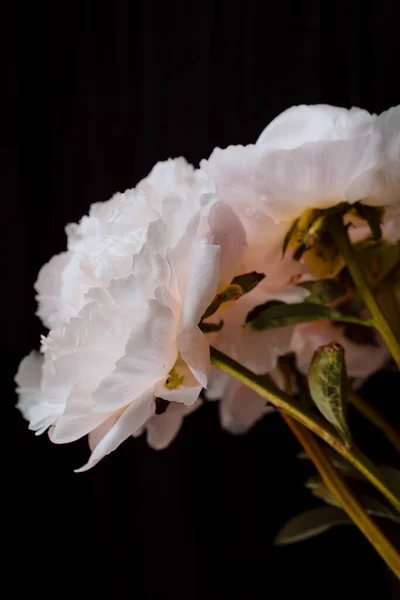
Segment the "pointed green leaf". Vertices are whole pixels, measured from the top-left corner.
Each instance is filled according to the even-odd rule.
[[[270,301],[256,307],[248,313],[245,323],[246,328],[252,330],[265,330],[321,320],[330,320],[334,321],[355,323],[367,326],[373,326],[372,320],[365,320],[352,316],[343,314],[339,310],[327,307],[319,304],[307,303],[287,304],[279,301]]]
[[[347,389],[347,378],[344,348],[335,342],[319,347],[315,352],[310,365],[308,378],[311,397],[320,411],[327,420],[337,429],[347,446],[351,446],[351,437],[347,422],[347,408],[348,404]]]
[[[333,279],[322,279],[320,280],[301,283],[298,285],[310,291],[310,295],[305,300],[306,303],[327,304],[332,302],[346,295],[347,291],[347,287],[343,282]]]
[[[243,294],[248,293],[254,289],[265,277],[265,274],[253,271],[236,277],[232,281],[232,285],[240,285]]]
[[[230,301],[239,299],[245,292],[243,290],[240,285],[235,284],[231,284],[220,293],[216,295],[211,303],[203,315],[200,322],[213,315],[219,308],[223,303]]]
[[[201,322],[199,325],[200,330],[204,333],[212,333],[219,332],[222,328],[224,324],[223,320],[221,320],[217,323],[209,323]]]
[[[369,227],[371,231],[373,237],[377,240],[381,239],[382,235],[381,224],[384,213],[384,209],[381,207],[365,205],[359,202],[357,202],[354,206],[355,211],[357,212],[358,216],[367,221]]]
[[[280,531],[274,541],[275,545],[285,545],[308,539],[324,532],[337,525],[352,524],[352,522],[343,511],[337,508],[329,506],[323,506],[308,511],[301,514],[288,521]]]
[[[217,294],[203,315],[200,322],[213,315],[223,303],[238,299],[248,292],[252,291],[265,276],[264,274],[253,271],[249,273],[238,276],[233,279],[230,285],[226,287],[223,291]]]
[[[362,486],[360,489],[353,483],[351,487],[353,488],[358,500],[366,512],[373,516],[388,519],[397,523],[400,523],[400,513],[387,504],[376,495],[364,490]],[[341,509],[341,506],[334,495],[330,492],[323,483],[321,478],[317,475],[308,480],[305,486],[312,490],[314,496],[324,501],[328,504]]]
[[[368,480],[351,464],[334,450],[326,446],[325,452],[338,470],[341,473],[347,477],[366,483]],[[379,465],[379,470],[383,473],[386,480],[391,486],[391,487],[396,494],[400,496],[400,471],[391,466]],[[310,460],[308,453],[304,451],[302,451],[297,454],[297,458],[301,460]],[[316,480],[311,479],[311,482]]]
[[[342,475],[351,476],[352,478],[359,479],[363,481],[367,481],[365,477],[352,465],[345,459],[332,449],[327,446],[324,450],[326,454],[328,454],[329,458],[334,465]],[[298,453],[297,458],[304,460],[310,460],[309,456],[306,451],[302,451]]]

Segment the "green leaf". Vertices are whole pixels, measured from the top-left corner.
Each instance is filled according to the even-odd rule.
[[[248,293],[254,289],[265,277],[266,274],[254,272],[247,273],[236,277],[232,280],[232,285],[240,285],[243,294]]]
[[[290,227],[285,236],[282,248],[282,258],[283,258],[290,243],[297,229],[297,228],[299,221],[299,217],[292,222],[292,223]]]
[[[223,291],[217,294],[201,318],[200,322],[213,315],[220,307],[223,303],[234,300],[237,300],[245,294],[253,290],[258,284],[258,283],[264,279],[265,275],[254,271],[249,273],[238,276],[233,279],[230,285],[226,287]]]
[[[347,408],[348,404],[347,389],[347,378],[344,348],[335,342],[319,347],[315,352],[310,365],[308,378],[311,397],[322,414],[337,430],[343,439],[348,448],[351,444],[351,437],[347,422]]]
[[[222,328],[224,324],[223,320],[221,320],[217,323],[209,323],[201,322],[199,325],[200,330],[204,333],[212,333],[219,332]]]
[[[366,483],[368,480],[352,465],[335,451],[327,446],[324,451],[329,457],[338,471],[347,477]],[[400,471],[391,466],[379,465],[379,470],[383,473],[386,480],[391,484],[391,488],[400,496]],[[308,453],[304,451],[302,451],[297,454],[297,458],[301,460],[310,460]],[[311,487],[313,478],[311,478],[311,485],[306,487]]]
[[[335,451],[327,446],[324,450],[326,454],[328,454],[329,458],[337,469],[341,473],[363,481],[367,481],[365,477],[352,465]],[[297,458],[304,460],[310,460],[308,453],[304,451],[298,452]]]
[[[230,301],[239,299],[245,292],[243,290],[240,285],[235,284],[231,284],[220,293],[216,295],[211,303],[203,315],[200,322],[213,315],[219,308],[223,303]]]
[[[306,303],[323,304],[327,304],[336,300],[346,295],[347,291],[347,287],[343,282],[333,279],[324,279],[316,281],[304,282],[298,285],[310,291],[310,295],[305,300]]]
[[[382,235],[381,224],[384,212],[384,209],[381,207],[364,205],[358,201],[354,206],[355,211],[357,212],[358,216],[367,221],[369,227],[371,231],[373,237],[377,240],[381,239]]]
[[[352,522],[343,511],[337,508],[329,506],[323,506],[305,512],[295,517],[287,522],[280,531],[274,541],[275,545],[285,545],[308,539],[324,532],[337,525],[352,524]]]
[[[252,330],[265,330],[321,320],[330,320],[334,321],[355,323],[367,326],[373,326],[372,320],[365,320],[352,316],[344,314],[336,309],[327,307],[320,304],[306,303],[287,304],[279,301],[270,301],[256,307],[248,313],[245,323],[246,328]]]
[[[354,481],[351,486],[357,498],[364,509],[370,515],[391,520],[397,523],[400,523],[400,513],[395,510],[388,504],[387,504],[376,495],[373,494],[373,492],[365,491],[365,484],[357,485]],[[328,504],[341,509],[341,506],[337,499],[323,483],[321,478],[317,475],[309,479],[306,483],[306,488],[311,489],[314,496],[324,501]]]

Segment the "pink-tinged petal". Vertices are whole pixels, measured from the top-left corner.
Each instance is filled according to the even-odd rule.
[[[81,390],[76,385],[72,390],[63,413],[58,419],[49,433],[49,437],[53,443],[59,444],[70,443],[85,436],[113,417],[117,418],[118,414],[112,413],[103,413],[95,412],[93,408],[93,401],[90,393]]]
[[[94,430],[89,432],[88,437],[88,443],[92,453],[98,445],[105,436],[111,429],[119,418],[118,413],[109,418],[100,425]]]
[[[232,378],[226,373],[213,366],[211,368],[209,383],[206,392],[206,399],[213,401],[220,400],[226,392],[229,385],[232,380]]]
[[[34,431],[41,433],[54,422],[58,415],[58,411],[55,411],[51,405],[43,400],[40,396],[40,390],[42,375],[42,369],[44,358],[37,352],[33,351],[23,359],[20,364],[15,379],[17,386],[18,401],[16,405],[25,420],[29,421],[29,428]]]
[[[221,424],[223,428],[235,434],[244,434],[259,420],[268,412],[272,412],[266,406],[266,400],[247,387],[234,380],[231,380],[228,390],[219,404]]]
[[[307,374],[312,357],[317,347],[335,341],[344,347],[348,376],[357,378],[365,379],[382,367],[384,363],[388,360],[388,354],[387,350],[377,337],[377,345],[365,344],[358,344],[345,337],[343,327],[334,325],[328,321],[320,321],[322,322],[298,325],[293,336],[291,344],[291,350],[295,352],[297,357],[297,365],[300,371]]]
[[[204,334],[200,330],[197,326],[192,328],[179,332],[178,342],[179,348],[182,358],[185,362],[196,379],[202,387],[207,387],[208,378],[211,365],[210,358],[209,345]]]
[[[97,445],[91,455],[86,465],[75,471],[80,472],[86,471],[95,466],[100,460],[113,451],[124,441],[145,423],[151,417],[154,412],[153,391],[146,390],[142,395],[138,397],[132,402],[102,439]]]
[[[400,105],[393,107],[379,115],[376,121],[376,127],[381,134],[383,139],[383,150],[389,159],[398,163],[400,160]]]
[[[38,315],[46,327],[51,328],[62,322],[65,309],[62,294],[62,278],[64,270],[71,259],[71,253],[65,252],[58,255],[53,256],[51,260],[40,269],[37,280],[34,286],[37,293],[36,299],[38,302],[38,309],[36,314]]]
[[[195,405],[188,407],[183,404],[177,404],[173,402],[169,405],[167,409],[163,414],[153,416],[148,422],[146,426],[147,432],[147,442],[153,449],[160,450],[165,448],[171,443],[178,433],[183,421],[184,417],[194,411],[201,405],[201,401],[198,401]]]
[[[348,109],[327,105],[301,105],[292,107],[286,110],[268,124],[259,137],[256,144],[265,148],[283,148],[292,149],[308,142],[323,140],[345,139],[350,135],[357,135],[369,133],[375,121],[376,116],[370,115],[367,111],[357,108]]]
[[[352,202],[368,197],[376,188],[376,170],[380,139],[377,134],[366,136],[362,136],[349,140],[341,140],[310,142],[292,150],[266,151],[263,158],[260,162],[254,183],[258,190],[265,195],[265,210],[276,220],[292,220],[301,214],[307,208],[328,208],[345,200]]]
[[[273,329],[260,332],[247,330],[244,326],[247,314],[257,306],[271,300],[298,300],[308,294],[303,289],[292,286],[281,289],[283,299],[278,292],[270,293],[263,287],[264,281],[251,292],[245,295],[225,308],[223,305],[211,319],[217,322],[222,319],[224,323],[222,330],[217,334],[212,343],[215,347],[257,374],[269,372],[275,367],[278,356],[287,352],[293,331],[292,327]]]
[[[132,332],[125,349],[125,355],[119,359],[114,370],[102,381],[92,396],[99,412],[106,412],[120,409],[130,403],[147,389],[166,377],[176,360],[178,355],[175,318],[170,309],[155,300],[149,300],[148,308],[144,315],[141,328]]]
[[[160,398],[176,403],[184,404],[190,406],[196,402],[200,394],[202,387],[190,372],[193,382],[188,383],[184,380],[182,387],[171,390],[165,387],[164,381],[155,388],[155,395]]]
[[[190,262],[189,271],[183,299],[180,327],[182,330],[197,326],[201,318],[213,299],[217,291],[220,269],[220,248],[215,245],[209,244],[202,240],[196,243]]]
[[[34,393],[39,392],[42,374],[43,356],[39,353],[35,351],[31,351],[29,355],[25,356],[20,363],[18,369],[17,373],[14,379],[18,387],[18,389]]]
[[[230,206],[223,202],[217,202],[210,210],[208,221],[214,244],[219,245],[221,249],[219,283],[219,290],[222,290],[230,284],[233,278],[237,273],[247,246],[246,241],[246,234],[242,224],[237,216]]]

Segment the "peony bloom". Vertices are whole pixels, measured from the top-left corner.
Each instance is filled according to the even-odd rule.
[[[399,179],[397,166],[400,158],[399,142],[400,136],[400,107],[393,108],[378,117],[358,108],[347,109],[324,105],[293,107],[283,112],[264,129],[255,145],[230,147],[224,150],[216,149],[208,160],[202,162],[202,168],[216,179],[225,190],[235,191],[232,197],[232,203],[243,204],[247,191],[248,212],[258,213],[260,226],[262,221],[269,224],[268,217],[285,226],[310,208],[325,209],[345,201],[351,204],[361,200],[368,204],[387,206],[398,202]]]
[[[38,303],[38,314],[48,328],[64,325],[83,308],[86,292],[93,287],[106,287],[112,280],[128,277],[132,270],[132,258],[140,252],[148,236],[151,224],[160,219],[168,229],[169,243],[176,244],[180,236],[182,223],[187,223],[198,211],[202,204],[213,202],[215,185],[202,173],[197,171],[182,158],[159,162],[147,177],[134,188],[122,193],[116,193],[109,201],[92,204],[88,216],[84,216],[78,224],[69,224],[66,228],[69,250],[53,257],[41,270],[35,285]]]
[[[307,375],[314,352],[318,347],[329,343],[334,340],[342,346],[345,350],[345,357],[348,376],[355,379],[359,385],[366,379],[383,366],[389,357],[387,349],[376,337],[368,343],[358,343],[346,337],[344,327],[340,325],[335,325],[328,321],[322,321],[306,324],[298,325],[293,336],[291,346],[291,350],[296,353],[297,361],[297,365],[300,371]]]
[[[284,112],[267,126],[256,142],[263,154],[255,178],[257,188],[265,193],[268,213],[278,221],[291,221],[310,208],[326,209],[342,202],[354,203],[361,200],[367,203],[383,205],[387,203],[386,190],[381,186],[382,172],[389,166],[386,151],[389,145],[385,140],[378,122],[385,114],[378,118],[356,107],[350,110],[325,105],[293,107]]]
[[[153,170],[148,182],[143,182],[122,201],[130,206],[129,213],[135,213],[134,204],[145,205],[144,195],[149,194],[148,203],[155,205],[152,175],[157,174],[158,213],[140,231],[140,241],[132,242],[124,228],[126,247],[121,243],[119,213],[110,216],[110,206],[96,206],[96,228],[107,227],[107,234],[84,236],[78,243],[79,250],[69,250],[72,268],[58,271],[51,284],[58,293],[58,312],[50,313],[52,321],[64,323],[54,328],[43,341],[43,355],[32,354],[23,360],[16,378],[20,398],[18,406],[34,431],[40,433],[50,427],[49,435],[54,443],[67,443],[89,434],[93,452],[84,470],[91,467],[128,437],[145,427],[152,445],[163,447],[173,436],[187,410],[173,407],[175,402],[190,407],[195,404],[202,388],[207,387],[210,364],[208,341],[197,325],[219,289],[224,289],[238,271],[246,245],[244,230],[234,212],[209,192],[211,184],[188,168],[190,186],[185,179],[177,182],[176,163],[171,162]],[[164,415],[156,415],[157,398],[171,402]],[[66,289],[75,298],[66,310]],[[160,199],[163,177],[167,179],[164,200]],[[92,255],[88,250],[95,241],[97,250]],[[66,318],[69,309],[73,316]]]
[[[242,223],[246,233],[247,247],[242,260],[242,272],[256,271],[266,275],[254,290],[235,301],[224,304],[208,321],[216,323],[222,320],[224,325],[220,332],[209,337],[211,344],[257,374],[269,373],[275,369],[278,357],[288,352],[294,328],[290,327],[257,332],[248,330],[243,327],[247,314],[256,306],[271,300],[279,300],[287,302],[300,302],[309,294],[303,289],[292,284],[306,273],[306,267],[288,256],[282,257],[282,244],[287,228],[287,224],[277,224],[265,209],[265,198],[254,186],[254,168],[258,163],[261,153],[259,148],[254,146],[231,146],[225,150],[215,149],[209,159],[201,161],[201,168],[215,183],[218,196],[231,207]],[[230,377],[214,369],[206,396],[211,399],[223,398],[220,415],[225,414],[224,424],[229,422],[228,414],[232,403],[229,399],[225,402],[225,397],[232,397],[233,381]],[[261,408],[260,417],[264,412],[264,403],[260,403]]]

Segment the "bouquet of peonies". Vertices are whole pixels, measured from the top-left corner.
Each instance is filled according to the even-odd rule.
[[[376,116],[358,108],[346,109],[323,105],[291,107],[266,127],[255,144],[217,149],[195,169],[182,158],[160,162],[135,188],[114,195],[109,201],[92,205],[88,216],[67,226],[68,248],[41,268],[36,284],[39,317],[50,331],[41,341],[41,350],[23,358],[16,376],[19,409],[37,435],[47,430],[53,443],[68,443],[87,435],[92,455],[79,471],[90,469],[129,437],[145,434],[151,447],[165,448],[176,435],[185,416],[198,408],[204,399],[219,400],[221,425],[233,433],[242,433],[276,407],[306,451],[320,473],[306,484],[326,505],[295,518],[282,529],[276,541],[282,544],[306,538],[339,523],[354,522],[400,578],[400,557],[371,515],[400,523],[400,473],[391,467],[374,465],[354,444],[346,417],[349,402],[379,428],[399,453],[400,439],[391,425],[356,393],[361,381],[391,361],[400,367],[400,106]]]

